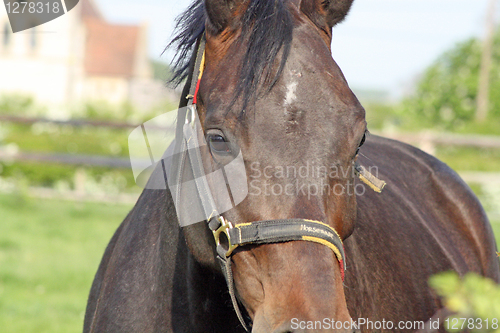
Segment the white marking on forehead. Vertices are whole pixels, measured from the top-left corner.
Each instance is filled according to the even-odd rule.
[[[297,81],[293,81],[287,84],[287,90],[284,101],[285,105],[291,105],[293,102],[297,97],[295,91],[296,93],[296,90],[298,83]]]

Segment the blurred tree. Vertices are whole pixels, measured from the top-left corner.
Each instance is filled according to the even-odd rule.
[[[479,81],[479,76],[482,48],[481,42],[475,37],[458,44],[452,49],[441,56],[427,69],[419,80],[414,94],[403,101],[402,108],[404,113],[426,124],[451,129],[458,125],[474,120],[476,109],[476,103]],[[500,116],[500,29],[495,33],[492,54],[488,115],[492,118]]]
[[[482,57],[480,67],[479,80],[479,84],[477,102],[476,120],[479,122],[485,121],[487,117],[489,101],[489,89],[491,66],[493,42],[494,42],[495,22],[495,9],[497,0],[489,0],[489,4],[486,19],[486,34],[483,42],[482,51]]]
[[[460,328],[462,327],[467,328],[472,332],[489,332],[500,333],[500,286],[490,279],[480,276],[474,273],[468,273],[462,279],[454,272],[446,272],[433,276],[430,280],[430,284],[443,299],[444,304],[447,308],[455,313],[445,320],[445,328],[450,332],[462,331],[461,329],[457,330],[452,329],[454,326]]]

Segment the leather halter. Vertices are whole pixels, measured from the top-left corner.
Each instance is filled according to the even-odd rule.
[[[251,244],[267,244],[301,240],[318,243],[326,246],[332,250],[339,263],[342,279],[346,268],[345,257],[342,240],[334,228],[322,222],[304,219],[283,219],[259,221],[235,224],[227,220],[219,213],[208,184],[204,176],[204,169],[200,152],[196,147],[198,147],[198,140],[197,131],[203,129],[197,129],[194,115],[200,81],[204,70],[205,39],[203,35],[198,41],[196,51],[196,58],[191,80],[189,93],[186,97],[188,100],[186,113],[179,113],[178,126],[176,137],[182,138],[180,145],[188,148],[185,158],[189,158],[196,185],[197,190],[204,195],[200,198],[209,228],[213,233],[216,246],[217,257],[226,280],[233,307],[241,324],[248,333],[251,326],[243,317],[236,294],[231,266],[231,256],[236,248]],[[364,178],[368,178],[372,175],[366,174]]]

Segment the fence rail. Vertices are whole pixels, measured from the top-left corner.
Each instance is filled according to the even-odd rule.
[[[119,129],[133,129],[142,125],[133,123],[112,121],[106,121],[87,119],[76,119],[62,120],[52,119],[40,117],[26,117],[10,115],[0,115],[0,122],[7,122],[25,124],[45,123],[49,123],[57,125],[64,125],[78,127],[82,127],[86,126],[93,127],[103,127]],[[148,125],[148,128],[163,130],[172,129],[169,127],[164,127],[160,126]]]
[[[448,146],[458,146],[484,148],[500,149],[500,136],[474,135],[470,134],[470,135],[447,133],[424,132],[416,133],[388,133],[375,131],[374,133],[378,135],[408,143],[417,144],[422,147],[427,147],[439,145]]]
[[[464,181],[468,183],[491,184],[496,184],[500,185],[500,172],[481,172],[461,171],[463,172],[458,171],[458,172],[460,176]]]
[[[98,127],[121,128],[134,128],[141,125],[124,122],[92,120],[88,119],[81,119],[59,120],[45,118],[39,117],[26,117],[10,115],[0,115],[0,122],[8,122],[25,124],[44,123],[50,123],[58,125],[68,125],[77,127],[88,126]]]
[[[23,161],[47,163],[54,163],[72,165],[83,165],[104,167],[117,168],[131,168],[131,164],[128,158],[111,157],[107,156],[91,155],[76,155],[68,154],[46,153],[40,153],[24,152],[4,150],[0,150],[0,161]]]

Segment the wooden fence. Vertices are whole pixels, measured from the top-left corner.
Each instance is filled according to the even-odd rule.
[[[425,132],[415,133],[383,133],[374,131],[374,134],[416,145],[423,150],[433,155],[437,146],[452,146],[471,147],[487,149],[500,149],[500,136],[465,135],[446,133]],[[31,152],[18,151],[14,149],[7,149],[0,147],[0,161],[27,161],[43,163],[56,163],[72,165],[101,166],[113,168],[130,168],[130,162],[128,158],[113,157],[107,156]],[[132,129],[141,125],[123,122],[115,122],[83,119],[61,120],[55,120],[44,118],[32,118],[7,115],[0,115],[0,122],[6,122],[26,124],[47,123],[79,127],[87,126],[94,127],[100,127],[120,129]],[[465,181],[484,183],[491,182],[500,183],[500,169],[498,173],[468,172],[459,172]],[[168,129],[159,127],[157,128],[166,130]]]

